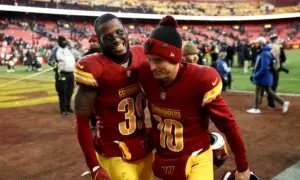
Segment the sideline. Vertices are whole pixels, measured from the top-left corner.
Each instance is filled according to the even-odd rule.
[[[254,94],[254,91],[250,91],[238,90],[229,90],[225,92],[234,93],[241,93],[250,94]],[[290,93],[283,93],[277,92],[278,95],[281,95],[295,97],[300,97],[300,94]]]

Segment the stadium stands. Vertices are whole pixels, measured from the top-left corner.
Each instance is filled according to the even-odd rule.
[[[93,24],[94,17],[88,17],[79,19],[67,16],[59,16],[43,15],[20,13],[15,13],[6,12],[0,19],[0,32],[1,56],[0,61],[4,58],[5,54],[9,54],[12,50],[23,51],[22,48],[26,51],[38,52],[41,50],[49,52],[55,43],[55,40],[58,35],[62,35],[70,39],[72,45],[83,52],[88,48],[88,37],[94,33]],[[199,2],[195,0],[191,2],[187,0],[173,1],[118,0],[67,0],[57,3],[50,0],[17,0],[13,1],[7,0],[1,0],[1,4],[6,4],[22,6],[28,6],[47,7],[68,9],[97,10],[146,13],[163,13],[191,15],[205,15],[216,16],[223,15],[227,16],[242,15],[260,15],[266,12],[259,0],[240,0],[222,3],[212,0],[208,0]],[[184,21],[179,21],[179,31],[185,41],[193,41],[200,46],[204,44],[209,46],[213,43],[222,43],[235,44],[241,41],[247,42],[251,41],[260,35],[267,36],[272,33],[276,33],[285,44],[285,48],[300,48],[300,21],[295,17],[294,19],[259,21],[255,22],[251,21],[244,22],[234,21],[236,22]],[[150,20],[123,19],[127,30],[130,32],[130,40],[131,44],[142,44],[149,33],[158,23]],[[271,11],[267,13],[277,13],[300,12],[299,6],[291,7],[277,7]],[[155,4],[160,3],[159,9]],[[40,53],[46,56],[47,53]]]
[[[72,9],[89,10],[100,11],[123,12],[148,13],[165,14],[195,15],[202,16],[204,15],[209,16],[239,16],[273,14],[292,13],[300,12],[300,7],[297,0],[274,1],[270,0],[269,1],[251,0],[225,0],[221,1],[213,0],[196,0],[192,1],[184,0],[169,0],[165,1],[157,0],[90,0],[62,0],[58,1],[46,0],[17,0],[13,1],[9,0],[1,0],[1,4],[6,4],[22,6],[42,7],[51,8]]]

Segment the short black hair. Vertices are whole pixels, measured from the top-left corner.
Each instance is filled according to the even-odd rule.
[[[102,15],[97,18],[94,23],[95,32],[98,33],[98,27],[103,24],[113,19],[118,19],[119,21],[118,17],[110,13],[106,13]]]
[[[66,41],[66,38],[63,36],[58,36],[57,41],[58,42]]]

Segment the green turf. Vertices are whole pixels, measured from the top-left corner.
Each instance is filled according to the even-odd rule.
[[[29,75],[31,75],[38,72],[32,71],[28,72],[26,66],[22,66],[17,65],[16,67],[15,65],[15,72],[13,73],[7,73],[6,70],[6,66],[0,66],[0,79],[3,76],[8,77],[6,76],[13,77],[23,77]],[[54,77],[54,73],[51,69],[50,71],[44,73],[38,76],[35,77],[37,78],[47,78]],[[42,66],[43,70],[50,68],[52,68],[51,67],[45,64]]]
[[[288,68],[290,71],[289,75],[281,71],[279,81],[278,92],[287,93],[293,93],[300,94],[300,50],[288,50],[290,51],[286,51],[287,56],[287,60],[284,64],[284,66]],[[232,71],[233,81],[232,85],[232,89],[237,90],[254,90],[254,85],[250,83],[249,76],[250,78],[251,73],[245,74],[243,73],[243,69],[235,68],[233,68]]]
[[[22,107],[41,104],[46,104],[52,102],[57,102],[58,100],[57,94],[55,90],[54,81],[54,73],[52,69],[49,69],[50,66],[44,65],[44,69],[40,72],[30,72],[26,71],[26,67],[16,66],[15,73],[6,73],[6,67],[0,67],[0,108]]]

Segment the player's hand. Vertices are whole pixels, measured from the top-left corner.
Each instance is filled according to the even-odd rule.
[[[92,173],[93,180],[110,180],[108,173],[102,168],[100,167]]]
[[[250,178],[250,172],[249,167],[246,171],[242,172],[240,172],[236,171],[235,174],[235,180],[249,180]]]

